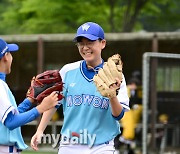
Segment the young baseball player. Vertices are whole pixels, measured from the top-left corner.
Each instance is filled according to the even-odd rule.
[[[18,45],[14,44],[8,44],[2,39],[0,39],[0,133],[1,131],[0,138],[0,154],[6,154],[10,153],[13,154],[17,154],[21,151],[27,148],[27,146],[24,142],[21,133],[20,125],[21,126],[37,118],[40,114],[49,109],[57,105],[58,101],[57,94],[54,92],[45,98],[39,106],[32,108],[32,104],[34,100],[30,98],[23,99],[25,100],[17,107],[15,99],[13,95],[6,82],[6,75],[10,73],[11,71],[11,66],[13,58],[12,57],[11,53],[17,51],[18,49]]]
[[[63,126],[61,130],[61,138],[59,150],[59,154],[101,154],[99,153],[108,154],[113,154],[114,150],[114,144],[113,140],[116,135],[120,133],[120,128],[118,120],[122,118],[125,110],[129,110],[129,101],[127,93],[125,78],[123,77],[122,84],[117,78],[117,84],[112,85],[115,87],[120,87],[118,95],[111,98],[104,97],[98,92],[93,80],[94,75],[97,74],[98,70],[103,67],[104,61],[101,57],[101,53],[106,45],[106,41],[104,36],[104,32],[101,26],[95,23],[91,22],[87,22],[82,25],[78,28],[77,33],[74,39],[77,45],[79,52],[83,59],[79,61],[65,65],[60,71],[61,76],[64,84],[64,88],[63,92],[64,98],[61,103],[63,105],[64,121]],[[31,145],[34,150],[38,150],[37,146],[46,127],[53,114],[55,113],[56,109],[52,109],[44,113],[40,123],[38,127],[37,131],[31,140]]]

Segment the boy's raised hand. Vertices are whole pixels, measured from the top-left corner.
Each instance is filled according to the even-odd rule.
[[[36,107],[40,114],[41,113],[42,113],[54,107],[58,104],[58,96],[57,92],[53,91],[55,92],[53,92],[48,96],[47,96],[42,100],[41,104]]]

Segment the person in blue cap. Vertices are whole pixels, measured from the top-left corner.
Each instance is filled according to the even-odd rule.
[[[7,44],[4,40],[0,38],[0,133],[1,131],[0,140],[0,154],[5,154],[9,153],[14,154],[18,154],[23,150],[27,148],[27,146],[24,142],[21,133],[20,125],[21,126],[37,118],[41,113],[54,107],[58,104],[58,98],[56,92],[51,93],[50,95],[45,98],[44,99],[41,104],[36,107],[33,107],[34,100],[31,98],[25,98],[23,102],[18,105],[18,107],[17,107],[15,99],[13,95],[6,82],[6,75],[11,73],[11,66],[13,58],[11,53],[18,51],[19,48],[17,44]]]
[[[116,135],[120,133],[120,126],[118,121],[123,117],[124,111],[129,110],[129,99],[127,93],[126,84],[124,76],[121,85],[118,81],[118,85],[120,85],[120,89],[117,96],[110,99],[101,95],[97,90],[93,80],[94,75],[98,72],[99,69],[103,67],[104,61],[101,56],[102,51],[106,45],[106,41],[104,36],[104,32],[101,26],[96,23],[92,22],[88,22],[81,25],[77,30],[74,40],[76,43],[79,52],[83,60],[78,61],[73,63],[67,64],[60,69],[60,74],[62,78],[64,85],[63,93],[64,99],[60,101],[63,107],[64,120],[63,125],[61,131],[61,138],[59,150],[58,154],[113,154],[115,150],[114,145],[114,139]],[[51,109],[43,114],[43,116],[35,134],[34,135],[31,140],[31,146],[34,150],[38,150],[38,144],[49,121],[54,113],[55,113],[56,109]]]

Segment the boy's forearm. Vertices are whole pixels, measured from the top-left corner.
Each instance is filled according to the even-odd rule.
[[[118,117],[121,113],[123,109],[122,105],[120,103],[117,98],[118,97],[114,97],[110,99],[112,111],[112,114],[114,117]]]
[[[46,128],[49,122],[56,111],[58,109],[55,108],[53,108],[43,113],[40,123],[37,129],[37,131],[39,131],[44,132],[44,131]]]
[[[32,101],[30,100],[31,99],[25,98],[22,103],[21,102],[18,106],[18,110],[20,114],[21,113],[28,111],[30,108],[31,110],[32,105]]]

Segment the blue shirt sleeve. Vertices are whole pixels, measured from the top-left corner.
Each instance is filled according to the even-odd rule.
[[[122,120],[122,118],[124,115],[124,113],[125,109],[123,108],[119,116],[116,117],[112,115],[114,119],[118,120],[118,122],[121,118]]]
[[[17,114],[16,115],[11,112],[8,115],[4,123],[5,126],[11,130],[15,129],[16,128],[26,124],[27,123],[32,121],[38,117],[40,115],[37,109],[35,108],[32,109],[28,111],[23,113]]]
[[[31,108],[32,106],[32,104],[29,99],[25,98],[27,99],[24,99],[24,101],[18,105],[18,109],[19,113],[21,113],[25,112]]]

